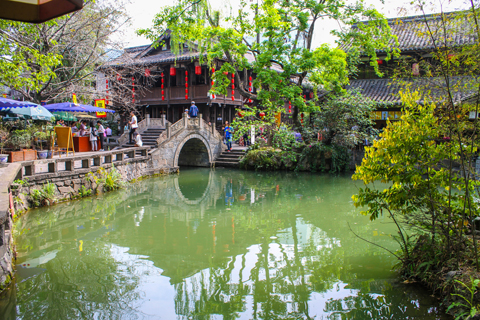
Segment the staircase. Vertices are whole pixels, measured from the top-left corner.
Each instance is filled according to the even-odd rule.
[[[143,146],[146,146],[151,148],[155,148],[156,146],[159,135],[165,131],[165,129],[161,127],[157,127],[151,126],[141,133],[141,137],[143,142]],[[128,139],[127,142],[120,147],[124,148],[133,147],[135,146],[134,142],[133,144],[128,143]]]
[[[237,149],[233,148],[231,152],[222,152],[215,162],[215,167],[225,167],[238,168],[239,166],[239,161],[241,157],[245,154],[245,150],[243,149]]]

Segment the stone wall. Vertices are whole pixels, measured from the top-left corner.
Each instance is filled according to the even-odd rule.
[[[7,165],[0,167],[0,247],[0,291],[2,291],[10,282],[13,276],[14,257],[15,253],[13,245],[13,241],[12,228],[13,224],[12,217],[10,210],[10,197],[9,189],[22,165],[13,163],[15,164]]]

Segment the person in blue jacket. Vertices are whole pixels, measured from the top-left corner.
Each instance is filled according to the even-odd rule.
[[[226,142],[227,148],[227,152],[230,152],[232,148],[233,130],[233,128],[229,126],[229,125],[228,121],[225,122],[224,137]]]
[[[191,106],[189,110],[188,114],[190,117],[191,118],[196,118],[198,114],[198,107],[195,105],[195,101],[192,101],[191,104]]]

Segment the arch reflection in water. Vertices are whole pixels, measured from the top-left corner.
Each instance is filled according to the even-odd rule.
[[[442,319],[433,300],[417,288],[395,284],[394,275],[389,271],[394,260],[386,253],[359,240],[351,234],[344,222],[348,220],[357,233],[393,250],[398,247],[388,234],[395,231],[383,220],[371,223],[354,209],[349,199],[356,189],[349,178],[290,174],[269,174],[222,170],[195,169],[192,173],[183,171],[180,175],[148,180],[131,185],[129,189],[79,201],[33,211],[17,222],[18,263],[23,265],[36,260],[40,272],[18,280],[12,298],[6,299],[10,304],[9,311],[24,319],[89,318],[93,317],[190,319],[306,319],[310,318],[343,319]],[[187,193],[190,183],[203,193]],[[186,177],[188,173],[199,177]]]

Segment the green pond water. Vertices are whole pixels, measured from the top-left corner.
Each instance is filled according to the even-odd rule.
[[[0,298],[0,319],[396,319],[447,319],[439,308],[438,301],[417,285],[400,284],[391,270],[396,260],[385,251],[363,241],[354,235],[349,227],[360,236],[392,250],[399,248],[392,236],[395,232],[394,225],[385,217],[372,222],[353,206],[351,199],[357,187],[348,176],[284,173],[261,173],[222,169],[183,169],[179,175],[155,178],[128,185],[127,189],[31,211],[16,222],[17,272],[15,282]]]

